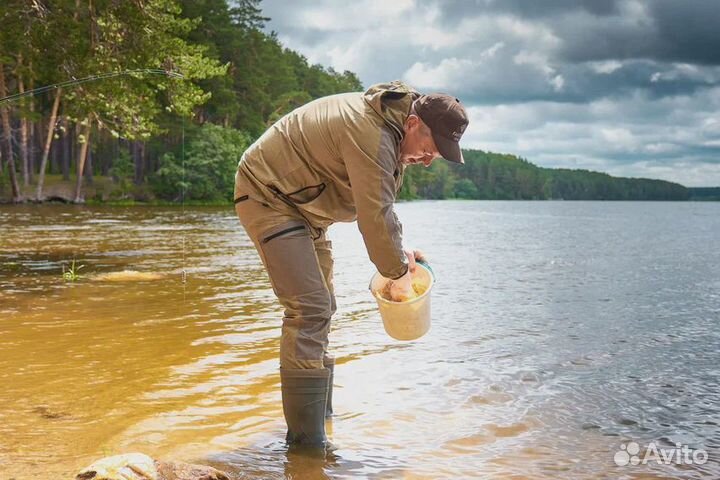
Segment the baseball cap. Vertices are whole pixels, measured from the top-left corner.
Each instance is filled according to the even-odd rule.
[[[459,145],[459,141],[469,123],[466,110],[459,100],[453,96],[439,93],[435,93],[427,95],[423,95],[416,100],[414,105],[416,113],[431,130],[433,139],[442,157],[453,162],[464,164],[464,159]]]

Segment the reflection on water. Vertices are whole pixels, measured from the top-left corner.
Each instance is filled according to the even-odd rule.
[[[325,459],[286,451],[278,375],[279,310],[255,251],[229,208],[0,207],[0,382],[0,479],[67,478],[101,456],[137,451],[156,457],[210,464],[242,478],[699,478],[720,476],[719,377],[718,361],[720,305],[720,204],[688,203],[518,202],[420,202],[398,205],[408,245],[427,250],[439,281],[433,292],[433,328],[420,342],[399,343],[386,336],[366,284],[373,272],[355,225],[336,225],[331,231],[335,252],[338,310],[331,332],[331,349],[336,354],[335,412],[327,430],[339,449]],[[628,441],[672,448],[677,442],[709,452],[706,465],[615,466],[613,455]],[[85,266],[77,283],[62,282],[62,269],[73,260]]]

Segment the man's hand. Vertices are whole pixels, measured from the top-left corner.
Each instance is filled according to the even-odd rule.
[[[426,258],[424,254],[421,250],[405,249],[404,251],[408,260],[409,272],[414,273],[416,266],[416,261],[426,261]]]
[[[390,291],[391,300],[398,302],[406,301],[415,296],[415,293],[412,286],[411,272],[409,268],[405,275],[395,280],[391,280]],[[414,264],[414,258],[413,260],[413,266]]]
[[[425,257],[422,251],[411,249],[404,249],[408,263],[408,270],[405,275],[396,280],[393,280],[390,286],[390,295],[392,300],[400,302],[408,300],[416,296],[415,292],[412,286],[412,273],[414,273],[416,269],[416,260],[424,261]]]

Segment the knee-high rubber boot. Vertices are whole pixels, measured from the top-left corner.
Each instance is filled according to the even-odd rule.
[[[288,429],[286,440],[289,445],[298,445],[323,447],[327,445],[327,440],[325,432],[325,415],[327,400],[330,370],[326,369],[281,369],[281,385],[283,409]]]
[[[335,359],[325,360],[324,365],[330,372],[329,376],[328,389],[328,394],[325,415],[326,418],[330,418],[333,414],[332,400],[333,388]]]

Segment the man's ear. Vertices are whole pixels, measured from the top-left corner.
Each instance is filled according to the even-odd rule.
[[[414,114],[410,114],[407,118],[405,122],[406,128],[416,128],[419,122],[419,118],[418,116]]]

